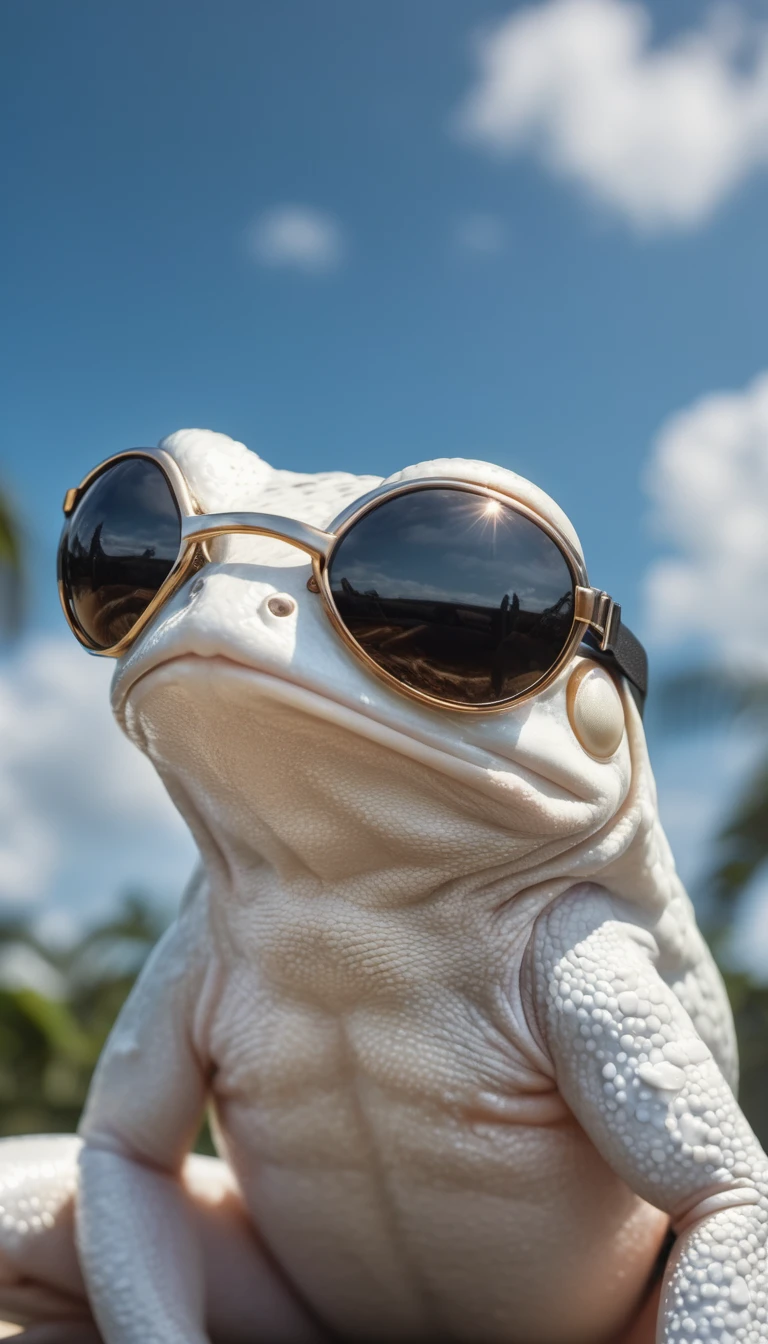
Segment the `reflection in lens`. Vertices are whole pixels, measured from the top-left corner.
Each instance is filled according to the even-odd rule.
[[[377,665],[404,684],[442,700],[462,705],[495,704],[530,689],[553,667],[568,642],[574,615],[574,579],[563,552],[541,527],[509,506],[465,490],[429,486],[385,500],[354,524],[333,553],[329,567],[329,583],[339,615],[351,635]]]
[[[174,565],[179,551],[181,531],[180,513],[162,468],[148,458],[128,457],[107,468],[87,489],[67,524],[59,559],[61,576],[70,610],[82,630],[98,648],[108,649],[128,634],[149,604]]]

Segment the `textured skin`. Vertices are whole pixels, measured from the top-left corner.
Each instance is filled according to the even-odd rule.
[[[154,952],[111,1037],[95,1077],[79,1139],[27,1139],[0,1144],[0,1313],[21,1320],[59,1320],[92,1308],[107,1344],[236,1344],[259,1340],[463,1340],[478,1344],[652,1344],[678,1344],[765,1339],[766,1160],[735,1103],[736,1059],[729,1006],[660,830],[641,725],[630,696],[599,670],[584,677],[579,659],[537,698],[502,713],[469,716],[423,708],[374,679],[333,632],[317,596],[307,592],[307,558],[282,543],[234,536],[218,541],[203,575],[180,591],[116,668],[112,702],[125,730],[154,763],[198,841],[202,863],[175,924]],[[290,515],[323,526],[375,481],[335,474],[304,478],[272,469],[225,437],[189,430],[167,440],[206,511],[251,508]],[[578,540],[556,505],[533,486],[496,467],[452,460],[413,467],[402,476],[446,475],[506,485]],[[186,1158],[207,1099],[213,1103],[221,1162]],[[671,1218],[678,1232],[658,1310],[651,1279]],[[292,615],[274,616],[266,604],[277,593],[294,599]],[[572,674],[589,689],[577,692],[572,728],[566,692]]]

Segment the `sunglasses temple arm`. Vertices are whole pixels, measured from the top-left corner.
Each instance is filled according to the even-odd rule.
[[[642,715],[648,688],[648,661],[646,652],[641,643],[621,620],[621,607],[603,590],[578,586],[575,591],[575,616],[577,621],[584,621],[587,627],[582,640],[594,653],[598,660],[616,668],[627,678],[634,697]]]
[[[619,621],[614,627],[610,642],[605,646],[593,630],[587,630],[581,643],[588,648],[590,658],[618,671],[626,678],[633,697],[642,717],[644,713],[648,684],[648,658],[643,646],[626,625]]]
[[[182,522],[182,542],[203,541],[234,533],[264,536],[283,541],[300,549],[319,561],[325,561],[336,538],[334,534],[325,532],[302,522],[277,515],[244,512],[186,516]]]
[[[630,689],[638,693],[635,697],[642,716],[648,689],[648,658],[644,647],[627,626],[620,622],[607,651],[612,654],[618,666],[630,682]]]

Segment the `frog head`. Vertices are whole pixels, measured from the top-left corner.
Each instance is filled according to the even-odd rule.
[[[408,889],[498,870],[518,884],[563,883],[611,869],[620,875],[627,851],[646,846],[645,868],[662,852],[641,722],[628,689],[581,650],[540,693],[499,710],[468,713],[415,700],[381,677],[340,636],[313,581],[307,554],[284,541],[232,532],[210,543],[208,562],[176,590],[116,666],[112,704],[125,731],[153,761],[197,838],[207,863],[228,874],[267,861],[285,873],[309,874],[326,882],[359,881],[361,874],[408,872]],[[239,443],[209,431],[185,430],[160,444],[176,461],[203,513],[254,511],[281,515],[323,529],[381,481],[339,472],[306,475],[275,469]],[[409,466],[388,480],[391,484],[436,478],[489,486],[529,507],[581,554],[579,538],[561,509],[538,487],[504,468],[465,459],[443,459]],[[628,866],[630,888],[639,869],[634,859]]]

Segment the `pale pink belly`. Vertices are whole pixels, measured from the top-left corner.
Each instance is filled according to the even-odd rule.
[[[612,1338],[635,1312],[667,1230],[667,1217],[636,1197],[608,1168],[570,1116],[542,1127],[453,1117],[363,1091],[357,1085],[354,1098],[316,1097],[300,1108],[219,1107],[230,1156],[253,1219],[296,1289],[333,1332],[356,1339],[404,1340],[463,1339],[479,1344],[599,1344]],[[349,1104],[356,1112],[357,1126],[339,1123]]]

